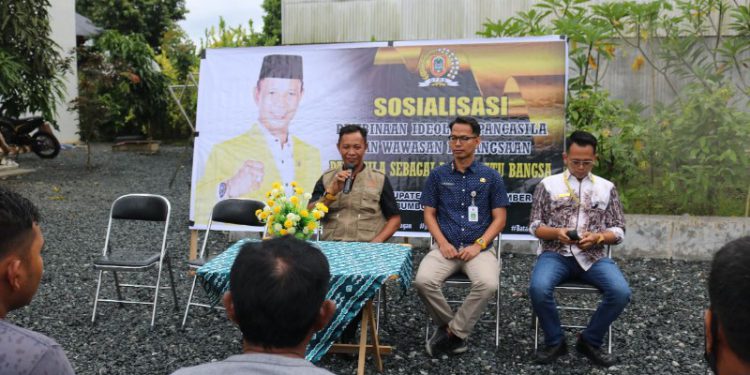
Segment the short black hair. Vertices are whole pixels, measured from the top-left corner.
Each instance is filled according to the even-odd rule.
[[[593,147],[594,154],[596,154],[598,141],[591,133],[584,131],[577,130],[572,132],[566,140],[566,152],[569,152],[572,144],[574,143],[582,147],[589,146]]]
[[[243,245],[231,269],[230,278],[230,289],[235,310],[235,316],[244,339],[247,343],[267,348],[290,348],[299,345],[310,331],[317,318],[329,287],[330,275],[328,260],[321,251],[308,243],[290,236],[285,236],[258,242],[249,242]]]
[[[18,248],[27,237],[32,229],[34,223],[40,222],[40,215],[36,207],[26,198],[12,191],[0,186],[0,260]]]
[[[451,122],[449,124],[449,129],[452,130],[453,126],[458,123],[461,124],[465,124],[470,125],[472,129],[472,133],[477,136],[480,136],[481,129],[479,124],[475,118],[471,117],[463,117],[459,116]]]
[[[367,144],[367,140],[368,130],[360,125],[352,124],[348,124],[340,128],[338,132],[338,140],[337,144],[340,144],[343,135],[358,132],[362,135],[365,144]]]
[[[750,363],[750,236],[745,236],[728,243],[716,252],[712,261],[708,284],[710,305],[712,310],[722,327],[730,349],[741,359],[746,363]],[[717,323],[712,321],[712,325]]]

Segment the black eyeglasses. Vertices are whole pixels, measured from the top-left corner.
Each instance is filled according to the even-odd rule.
[[[453,143],[462,142],[468,142],[468,141],[479,137],[477,136],[454,136],[452,135],[448,137],[449,141]]]

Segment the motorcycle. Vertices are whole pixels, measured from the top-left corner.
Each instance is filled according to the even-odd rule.
[[[52,132],[51,124],[42,117],[14,118],[0,116],[0,131],[7,144],[16,146],[20,148],[29,147],[35,154],[44,159],[50,159],[56,157],[61,150],[61,146],[59,142]]]

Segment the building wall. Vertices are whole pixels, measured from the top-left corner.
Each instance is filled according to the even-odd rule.
[[[59,45],[61,55],[67,57],[71,57],[70,68],[64,78],[66,85],[65,91],[66,95],[62,101],[57,103],[57,112],[56,121],[60,128],[56,135],[61,143],[75,143],[79,141],[78,130],[78,118],[76,112],[68,110],[69,102],[78,96],[78,86],[75,49],[76,45],[75,26],[75,0],[52,0],[49,12],[50,18],[50,24],[52,32],[51,38]]]

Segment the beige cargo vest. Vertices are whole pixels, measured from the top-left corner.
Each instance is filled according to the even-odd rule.
[[[352,188],[349,194],[339,193],[336,200],[330,204],[328,213],[323,220],[323,233],[321,239],[329,241],[350,241],[369,242],[382,230],[386,221],[381,210],[379,202],[386,176],[381,172],[365,167],[356,177],[352,184]],[[340,169],[330,169],[324,173],[322,178],[324,186],[327,187]]]

